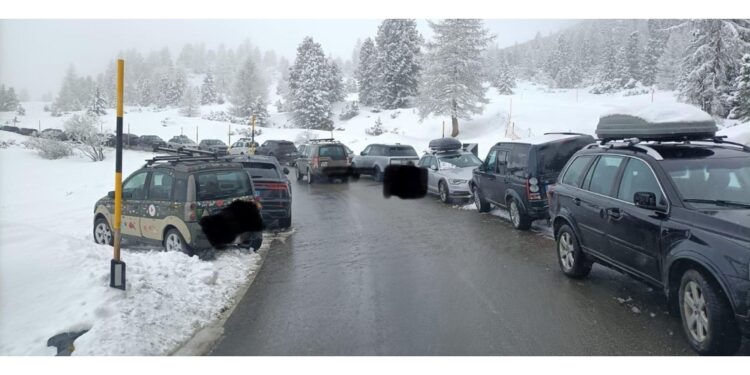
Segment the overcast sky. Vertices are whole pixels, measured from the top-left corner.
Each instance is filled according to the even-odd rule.
[[[55,92],[59,87],[63,74],[69,65],[73,64],[79,74],[94,75],[103,71],[109,59],[114,58],[118,50],[135,48],[145,55],[150,51],[167,46],[171,49],[174,59],[184,43],[205,43],[208,48],[213,48],[222,43],[233,48],[248,38],[263,51],[271,49],[293,61],[297,46],[305,36],[309,35],[322,45],[325,52],[346,60],[351,57],[352,50],[358,38],[374,37],[381,20],[359,20],[0,20],[0,83],[14,87],[17,91],[26,88],[34,99],[46,92]],[[573,20],[514,20],[486,20],[487,27],[497,36],[496,42],[502,47],[532,39],[537,32],[547,35],[577,22]],[[418,20],[419,31],[428,39],[431,34],[426,20]]]

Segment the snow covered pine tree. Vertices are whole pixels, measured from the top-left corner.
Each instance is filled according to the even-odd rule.
[[[750,121],[750,53],[748,53],[743,56],[739,75],[736,79],[736,86],[735,105],[731,113],[730,118],[735,118],[745,122]]]
[[[427,43],[425,70],[422,77],[418,103],[421,120],[431,114],[451,116],[452,126],[451,136],[456,137],[459,133],[459,119],[470,119],[472,114],[480,114],[489,100],[485,97],[486,91],[483,85],[483,53],[493,38],[484,27],[482,19],[447,19],[437,22],[427,21],[434,32],[433,42]]]
[[[375,100],[377,96],[377,88],[380,78],[377,73],[377,54],[373,40],[368,37],[362,44],[359,56],[359,62],[355,74],[358,81],[359,91],[359,100],[363,105],[370,106],[375,105]]]
[[[310,129],[328,130],[332,127],[331,114],[331,99],[328,90],[330,83],[330,73],[326,57],[320,44],[315,42],[311,37],[305,37],[297,49],[297,53],[294,63],[290,69],[289,82],[290,96],[294,122],[300,127]]]
[[[418,82],[420,67],[419,62],[422,39],[416,28],[416,21],[412,19],[386,19],[379,25],[376,41],[382,72],[382,88],[379,103],[382,108],[387,109],[406,108],[417,94]]]

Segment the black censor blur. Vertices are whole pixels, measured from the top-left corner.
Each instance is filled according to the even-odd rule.
[[[385,168],[383,182],[383,194],[387,199],[392,195],[404,199],[412,199],[423,198],[427,193],[427,184],[428,174],[427,169],[411,165],[390,165]]]
[[[263,221],[258,206],[253,202],[236,200],[216,214],[208,216],[202,218],[199,223],[210,244],[215,248],[220,249],[224,248],[228,245],[234,243],[238,236],[245,233],[262,231],[264,227]]]

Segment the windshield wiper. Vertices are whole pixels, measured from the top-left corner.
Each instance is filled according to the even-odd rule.
[[[732,201],[724,200],[702,199],[689,198],[682,201],[693,203],[699,203],[714,204],[718,206],[733,207],[737,207],[750,208],[750,204],[741,202]]]

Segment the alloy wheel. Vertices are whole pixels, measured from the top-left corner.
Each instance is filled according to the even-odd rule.
[[[96,243],[101,244],[109,244],[111,241],[112,235],[111,231],[109,227],[106,223],[101,222],[96,225],[95,231],[95,237]]]
[[[181,240],[177,234],[175,233],[170,233],[167,237],[165,244],[167,251],[182,251],[183,249],[183,245]]]
[[[703,342],[709,334],[710,330],[707,312],[707,304],[703,293],[699,284],[691,280],[685,285],[683,299],[683,310],[689,332],[693,339],[699,342]]]
[[[520,225],[520,215],[519,210],[517,204],[515,200],[512,200],[510,204],[510,215],[513,225],[517,227]]]
[[[558,250],[562,265],[567,271],[573,268],[575,260],[574,257],[574,246],[572,236],[567,232],[563,232],[560,236],[558,243]]]

